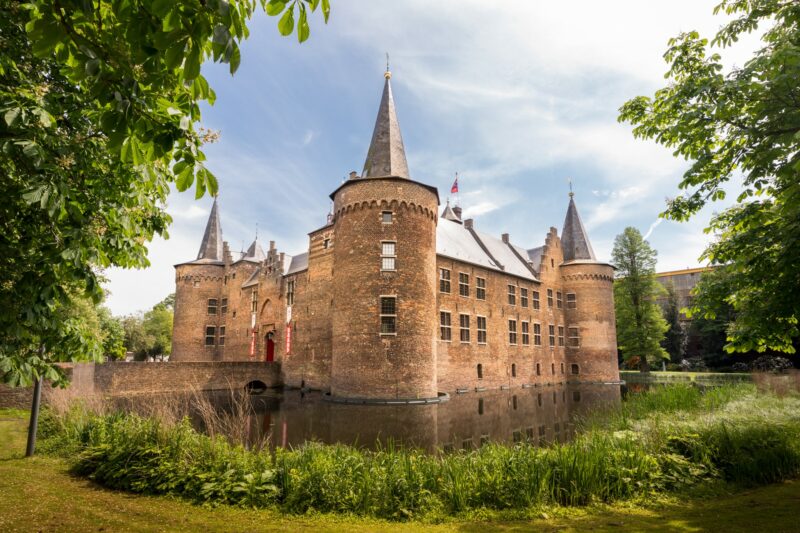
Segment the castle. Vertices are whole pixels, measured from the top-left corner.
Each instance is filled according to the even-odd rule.
[[[233,253],[223,240],[218,203],[215,198],[197,259],[177,265],[172,361],[259,361],[279,365],[284,385],[328,391],[333,399],[375,401],[436,401],[442,393],[571,382],[614,382],[619,381],[612,284],[614,267],[596,259],[571,193],[561,237],[552,227],[541,246],[528,250],[512,243],[507,233],[498,238],[478,230],[471,219],[462,220],[460,208],[447,205],[440,215],[438,189],[410,178],[387,70],[379,110],[362,175],[354,173],[330,195],[334,207],[325,225],[309,233],[309,251],[293,256],[280,252],[272,241],[265,252],[256,239],[245,252]]]

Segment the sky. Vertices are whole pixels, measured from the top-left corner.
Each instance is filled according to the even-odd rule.
[[[332,0],[331,18],[326,26],[319,12],[311,15],[311,37],[303,44],[277,33],[277,20],[258,11],[250,23],[251,37],[242,44],[242,65],[233,77],[225,65],[206,63],[201,71],[217,94],[214,106],[204,105],[201,126],[220,131],[220,142],[206,146],[207,165],[220,180],[219,202],[223,235],[234,251],[246,248],[256,235],[266,249],[270,240],[290,256],[307,250],[309,232],[325,224],[331,193],[351,171],[362,172],[379,102],[388,51],[396,106],[412,179],[438,187],[444,205],[456,171],[459,175],[460,201],[466,218],[474,218],[477,229],[494,234],[509,233],[513,243],[528,248],[542,245],[551,225],[561,231],[568,201],[568,179],[572,180],[576,203],[598,258],[609,261],[614,237],[629,225],[638,228],[658,252],[658,271],[700,266],[698,259],[711,236],[702,232],[713,214],[730,204],[718,201],[685,224],[658,219],[667,198],[677,196],[679,179],[689,165],[652,141],[634,139],[629,125],[617,123],[618,108],[631,97],[651,94],[665,85],[663,54],[671,37],[693,29],[710,38],[727,19],[712,12],[718,0],[545,1],[425,0],[384,1]],[[106,303],[116,316],[144,311],[174,291],[174,265],[196,257],[212,201],[209,196],[197,201],[193,191],[170,194],[167,209],[174,219],[167,240],[157,239],[149,245],[150,268],[139,270],[109,269]],[[742,65],[759,41],[752,35],[722,53],[727,66]]]

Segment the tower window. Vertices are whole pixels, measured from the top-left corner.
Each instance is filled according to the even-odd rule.
[[[445,293],[450,293],[450,281],[451,279],[450,270],[442,268],[440,268],[439,271],[440,274],[439,279],[440,292]]]
[[[208,315],[216,315],[217,313],[218,300],[216,299],[208,299],[207,312]]]
[[[391,224],[393,221],[393,215],[391,211],[382,211],[382,223],[385,224]]]
[[[459,273],[459,296],[469,297],[469,274],[465,273]]]
[[[225,326],[220,326],[219,329],[219,338],[218,342],[219,346],[224,346],[225,344],[225,333],[226,329]]]
[[[478,344],[486,344],[487,340],[487,328],[486,317],[482,316],[477,316],[477,340]]]
[[[287,281],[286,304],[288,306],[294,305],[295,284],[295,280]]]
[[[440,311],[440,337],[442,341],[450,341],[452,337],[451,326],[451,313],[446,311]]]
[[[380,296],[380,335],[396,335],[396,323],[397,313],[396,296]]]
[[[486,282],[485,278],[476,277],[476,299],[481,300],[486,300]]]
[[[534,335],[534,345],[537,346],[541,346],[542,342],[541,335],[541,324],[537,323],[534,323],[533,327]]]
[[[216,326],[206,326],[205,331],[205,346],[214,346],[216,339]]]
[[[564,326],[558,326],[558,346],[563,347],[565,344],[565,339],[564,334],[565,330]]]
[[[568,293],[566,294],[566,298],[567,308],[570,309],[576,309],[577,307],[576,294],[574,293]]]
[[[516,286],[510,284],[506,287],[508,287],[508,304],[511,305],[515,305],[516,303]]]
[[[526,288],[522,288],[521,286],[520,291],[520,303],[521,307],[527,308],[528,306],[528,289]]]
[[[470,343],[470,318],[468,314],[459,314],[460,328],[460,341],[466,343]]]
[[[396,243],[391,241],[382,241],[381,268],[382,271],[392,271],[396,270]]]
[[[516,372],[516,364],[512,363],[511,368],[511,373],[512,377],[516,377],[517,373]],[[514,396],[514,400],[515,404],[516,404],[516,396]],[[516,409],[516,405],[515,406],[514,408]]]
[[[478,379],[482,379],[483,377],[483,369],[482,364],[478,364],[477,367],[477,375]]]
[[[532,296],[533,296],[532,303],[532,307],[535,311],[540,309],[540,295],[539,291],[533,291]]]
[[[479,398],[478,401],[478,413],[479,415],[483,415],[484,413],[484,400],[483,398]]]
[[[509,335],[509,343],[513,345],[517,345],[517,322],[515,319],[511,319],[508,321]]]
[[[569,347],[580,347],[580,339],[579,328],[575,327],[569,327]]]
[[[558,310],[563,308],[563,303],[562,292],[557,290],[556,294],[557,306]]]
[[[571,364],[571,373],[574,375],[578,375],[579,373],[579,365],[577,364]]]
[[[193,288],[198,288],[200,285],[200,281],[196,280],[195,280],[191,283],[193,283]]]
[[[549,346],[554,348],[555,344],[555,326],[551,324],[550,326],[549,324]]]
[[[547,297],[548,307],[551,308],[553,307],[553,290],[551,289],[547,289]]]
[[[541,375],[541,363],[536,362],[536,375],[539,376]],[[541,394],[539,394],[539,405],[541,405]]]
[[[223,298],[222,300],[221,298],[220,313],[224,317],[227,313],[228,304],[228,300],[227,298]]]
[[[560,372],[563,376],[565,368],[564,366],[564,362],[561,362],[560,365]]]
[[[530,335],[529,328],[530,326],[528,321],[521,321],[522,345],[526,346],[530,345]]]

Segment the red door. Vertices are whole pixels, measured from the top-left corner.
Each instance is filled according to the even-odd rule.
[[[275,343],[274,342],[272,333],[267,335],[266,344],[266,362],[273,362],[274,360]]]

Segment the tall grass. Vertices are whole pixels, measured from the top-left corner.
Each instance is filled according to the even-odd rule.
[[[159,419],[116,413],[71,418],[68,412],[59,427],[73,427],[68,433],[56,431],[50,438],[68,440],[75,453],[73,471],[113,488],[152,494],[171,494],[197,501],[261,507],[274,506],[295,514],[313,511],[343,513],[402,520],[413,517],[451,515],[482,509],[522,509],[543,505],[581,505],[650,496],[716,478],[743,484],[765,484],[800,474],[800,399],[756,394],[752,387],[701,391],[681,386],[659,389],[631,398],[617,418],[608,418],[606,427],[596,423],[569,443],[540,448],[527,444],[511,445],[489,444],[476,450],[434,455],[391,446],[371,452],[347,446],[310,443],[293,450],[278,449],[273,455],[263,449],[249,450],[231,440],[199,433],[185,420],[172,424]]]

